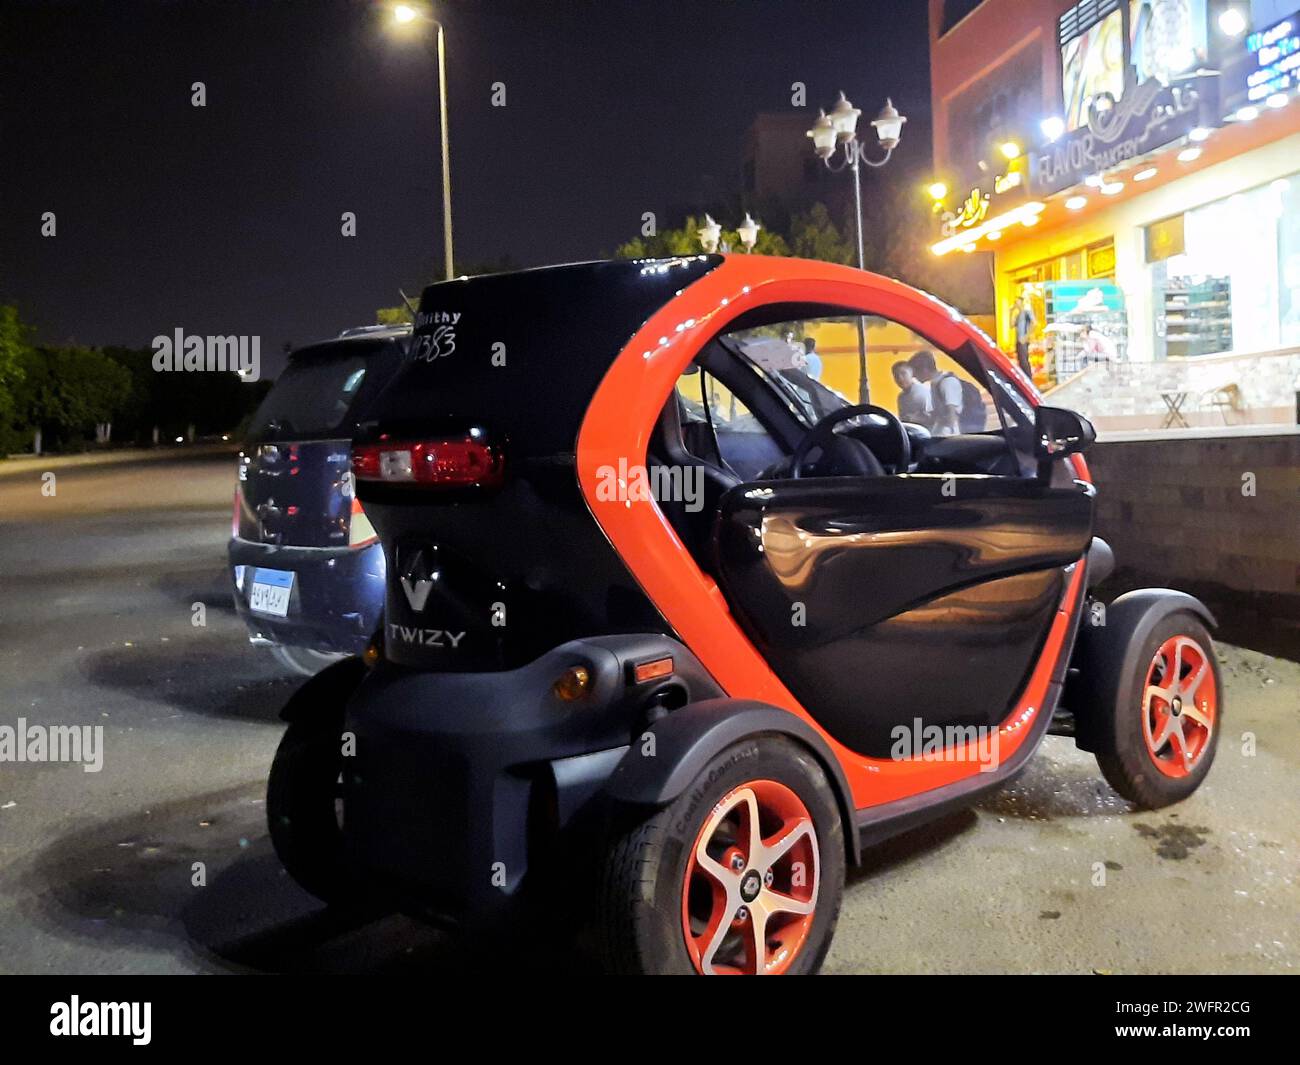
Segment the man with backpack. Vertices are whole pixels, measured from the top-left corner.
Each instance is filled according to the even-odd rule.
[[[929,386],[931,393],[931,432],[937,436],[984,432],[986,419],[984,402],[977,386],[949,371],[939,372],[933,352],[923,349],[912,356],[908,361],[917,379]]]

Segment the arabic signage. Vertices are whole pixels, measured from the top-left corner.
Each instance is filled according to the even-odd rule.
[[[1245,97],[1252,103],[1257,103],[1276,93],[1288,93],[1300,84],[1300,12],[1293,16],[1275,24],[1262,31],[1250,34],[1245,44],[1248,54]]]
[[[1202,123],[1202,110],[1207,106],[1205,78],[1189,78],[1168,86],[1155,78],[1134,85],[1130,79],[1118,101],[1103,91],[1090,102],[1087,124],[1035,152],[1029,167],[1030,188],[1035,196],[1046,196],[1079,184],[1092,175],[1103,174],[1178,139]]]
[[[950,236],[962,229],[969,229],[981,223],[987,215],[990,201],[989,195],[974,187],[957,212],[944,212],[941,229],[944,236]]]

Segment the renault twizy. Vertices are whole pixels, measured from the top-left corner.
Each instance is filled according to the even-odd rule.
[[[308,891],[333,904],[368,898],[483,934],[517,921],[559,928],[571,917],[611,970],[664,973],[810,973],[821,965],[837,920],[845,872],[864,847],[974,799],[1018,773],[1050,728],[1069,728],[1119,794],[1146,808],[1186,798],[1207,775],[1218,739],[1223,694],[1204,605],[1177,591],[1150,589],[1095,603],[1088,590],[1114,563],[1092,531],[1094,490],[1081,454],[1094,435],[1082,416],[1040,405],[1031,383],[983,334],[943,303],[893,280],[826,263],[747,256],[699,256],[652,261],[590,263],[449,281],[426,288],[401,369],[363,413],[351,453],[358,494],[382,541],[388,568],[384,624],[364,655],[326,668],[291,698],[267,793],[270,834],[284,866]],[[890,371],[905,359],[931,381],[955,374],[962,388],[929,386],[931,412],[900,421]],[[806,336],[816,337],[821,379],[799,357]]]

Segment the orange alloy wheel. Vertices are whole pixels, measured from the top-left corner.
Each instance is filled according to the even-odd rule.
[[[697,836],[688,857],[682,893],[682,922],[688,954],[697,971],[706,974],[782,974],[792,964],[812,928],[819,885],[819,855],[814,822],[805,804],[791,788],[767,779],[747,782],[729,791],[713,808]]]
[[[1172,778],[1184,778],[1193,771],[1208,748],[1216,721],[1218,698],[1214,672],[1207,652],[1197,641],[1186,635],[1176,635],[1166,640],[1156,652],[1149,667],[1143,695],[1143,733],[1148,753],[1160,772]]]

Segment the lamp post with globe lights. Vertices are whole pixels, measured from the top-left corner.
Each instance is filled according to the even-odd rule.
[[[861,164],[876,169],[888,163],[901,138],[902,128],[908,119],[897,111],[889,97],[876,118],[871,123],[884,156],[878,160],[868,157],[866,146],[857,136],[857,126],[861,111],[850,103],[842,91],[830,115],[822,110],[807,135],[813,142],[814,152],[830,170],[838,172],[851,167],[853,178],[858,268],[865,269],[864,241],[860,176]],[[864,319],[858,318],[859,350],[860,402],[869,403],[869,384],[867,375]]]

